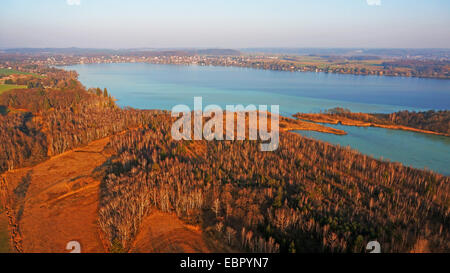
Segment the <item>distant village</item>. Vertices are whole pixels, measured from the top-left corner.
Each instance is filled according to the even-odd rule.
[[[439,78],[446,79],[450,78],[450,62],[446,60],[383,59],[376,57],[353,58],[334,56],[295,56],[256,54],[238,55],[205,55],[187,54],[181,51],[169,51],[167,52],[141,52],[122,54],[88,54],[84,55],[68,54],[52,54],[22,55],[0,54],[0,67],[33,72],[33,67],[42,66],[56,66],[80,64],[107,63],[144,63],[213,66],[222,66],[245,67],[260,69],[299,72],[316,72],[363,75]]]

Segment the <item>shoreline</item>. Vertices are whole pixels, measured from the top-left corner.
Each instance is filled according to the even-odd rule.
[[[134,62],[128,61],[120,61],[108,62],[96,62],[84,63],[76,62],[64,64],[56,64],[48,65],[49,67],[53,67],[63,69],[62,67],[72,66],[77,65],[105,64],[134,64],[139,63],[144,64],[167,65],[171,65],[209,67],[226,67],[243,68],[259,70],[284,72],[297,73],[325,74],[346,75],[356,76],[379,77],[383,77],[400,78],[409,79],[413,78],[420,79],[449,80],[450,80],[450,77],[436,77],[430,76],[426,77],[422,76],[414,76],[396,75],[382,74],[384,75],[367,74],[345,73],[338,72],[316,71],[289,70],[275,69],[270,69],[258,67],[251,66],[233,65],[223,65],[213,64],[203,65],[196,63],[163,63],[144,61],[138,61]]]
[[[325,116],[322,114],[296,114],[292,115],[298,119],[316,123],[320,123],[336,125],[352,126],[361,127],[374,127],[395,130],[411,131],[411,132],[427,134],[443,136],[450,137],[450,134],[443,133],[426,130],[400,125],[390,125],[354,120],[348,118],[342,117],[335,117]]]

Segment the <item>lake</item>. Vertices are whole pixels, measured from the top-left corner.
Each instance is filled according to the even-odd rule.
[[[342,136],[309,131],[296,131],[296,132],[308,137],[322,140],[327,142],[344,146],[349,146],[366,154],[378,158],[388,159],[391,161],[396,161],[401,162],[405,165],[423,169],[425,168],[449,175],[450,171],[449,165],[450,159],[450,137],[425,134],[399,130],[394,130],[372,127],[362,127],[335,125],[326,125],[328,126],[346,131],[348,135]]]
[[[118,64],[93,64],[68,66],[63,68],[77,71],[81,82],[87,87],[105,87],[116,98],[118,105],[144,109],[169,109],[178,104],[186,104],[193,108],[193,96],[203,96],[203,105],[216,104],[224,107],[228,104],[280,105],[280,112],[284,115],[291,115],[297,112],[317,112],[339,106],[358,112],[369,112],[388,113],[400,110],[409,110],[450,109],[450,81],[444,80],[396,77],[346,75],[338,74],[290,72],[253,69],[249,68],[184,65],[165,65],[138,63],[122,63]],[[312,132],[297,132],[303,135],[345,146],[349,145],[363,153],[399,162],[418,168],[427,168],[448,175],[450,174],[450,138],[425,134],[378,128],[361,128],[336,125],[332,126],[347,131],[349,135],[341,136]]]

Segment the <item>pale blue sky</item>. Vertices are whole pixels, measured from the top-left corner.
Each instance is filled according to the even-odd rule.
[[[0,6],[0,47],[87,47],[110,48],[161,47],[229,47],[233,48],[254,47],[401,47],[416,48],[421,47],[450,48],[450,0],[381,0],[381,5],[369,5],[367,0],[173,0],[156,1],[145,0],[2,0]],[[68,1],[75,2],[79,1],[81,5],[69,5]],[[380,0],[368,0],[376,3]]]

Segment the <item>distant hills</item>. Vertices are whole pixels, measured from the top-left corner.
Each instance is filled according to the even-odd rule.
[[[111,49],[89,48],[84,48],[70,47],[68,48],[11,48],[0,50],[0,52],[11,54],[30,54],[34,55],[39,54],[45,55],[46,54],[62,54],[81,55],[104,54],[137,54],[141,55],[146,53],[152,55],[222,55],[241,55],[240,51],[232,49],[209,48],[203,49],[185,49],[181,48],[171,49],[146,48],[124,49]]]
[[[449,59],[450,55],[450,49],[427,49],[387,48],[311,48],[244,48],[239,50],[244,53],[258,53],[275,54],[298,55],[334,56],[372,56],[381,57],[414,58],[439,59]]]

